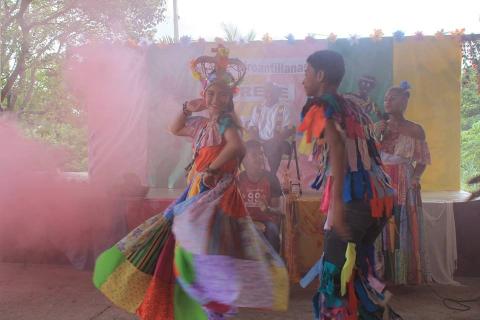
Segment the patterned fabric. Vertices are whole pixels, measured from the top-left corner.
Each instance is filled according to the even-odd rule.
[[[332,182],[329,161],[329,150],[323,138],[324,131],[327,119],[332,119],[344,139],[347,159],[347,170],[344,183],[343,198],[345,204],[354,200],[362,200],[367,199],[370,203],[373,217],[381,217],[391,215],[393,207],[393,196],[394,192],[387,176],[382,168],[380,156],[377,150],[372,122],[361,108],[337,95],[326,94],[319,98],[311,99],[305,108],[304,118],[299,128],[304,134],[305,138],[303,149],[308,149],[305,143],[313,143],[312,152],[312,158],[319,159],[321,168],[311,187],[321,191],[322,195],[321,212],[332,212],[330,203]],[[326,228],[331,227],[330,219],[327,219]]]
[[[386,164],[385,167],[397,192],[395,196],[395,209],[394,214],[389,220],[382,236],[381,249],[384,253],[384,278],[396,284],[420,284],[426,281],[428,269],[428,261],[425,260],[424,227],[421,195],[419,190],[411,187],[414,173],[414,164],[430,165],[430,155],[426,141],[392,132],[383,139],[381,147],[382,153],[382,158]]]
[[[187,134],[194,139],[195,142],[200,148],[203,147],[219,145],[221,144],[223,139],[220,130],[220,126],[215,121],[211,121],[204,117],[198,116],[194,116],[188,118],[186,122]]]
[[[250,307],[266,309],[286,310],[288,301],[288,276],[282,260],[256,231],[248,214],[234,180],[238,164],[238,160],[232,160],[221,167],[222,175],[214,188],[208,189],[202,182],[202,171],[224,148],[223,131],[234,123],[221,119],[213,126],[204,118],[193,118],[186,122],[198,148],[197,155],[189,175],[189,185],[181,196],[166,211],[151,218],[135,229],[113,247],[98,257],[94,273],[94,284],[118,307],[139,315],[141,319],[185,320],[189,319],[220,319],[235,312],[237,307]]]
[[[284,238],[283,243],[283,253],[291,281],[298,282],[301,278],[322,255],[324,240],[324,232],[323,227],[325,220],[325,216],[319,214],[318,210],[320,203],[318,196],[310,195],[303,195],[299,198],[295,198],[291,196],[287,197],[286,204],[286,216],[282,225]]]
[[[312,301],[315,320],[354,320],[361,319],[384,320],[398,320],[402,318],[392,310],[388,303],[392,296],[390,292],[385,289],[385,285],[379,281],[371,267],[373,260],[365,255],[366,251],[366,247],[361,248],[360,252],[356,252],[355,245],[349,243],[346,254],[347,261],[342,269],[332,263],[325,261],[323,257],[319,260],[305,278],[301,282],[302,287],[306,287],[317,274],[320,278],[320,286]],[[355,264],[355,257],[362,261]]]
[[[400,162],[416,163],[428,165],[431,164],[431,158],[427,142],[424,140],[418,139],[414,137],[400,134],[395,132],[389,132],[382,141],[381,146],[382,159],[384,163],[389,163],[396,164]],[[394,157],[390,157],[392,156],[398,157],[402,159],[388,161]]]
[[[390,295],[383,284],[377,279],[374,271],[373,242],[380,232],[385,218],[392,214],[394,192],[388,176],[384,171],[376,145],[372,122],[363,110],[351,101],[336,95],[327,94],[310,100],[302,111],[304,117],[299,129],[304,132],[303,150],[312,150],[311,158],[319,162],[319,174],[311,186],[322,191],[321,212],[328,212],[325,226],[324,255],[312,268],[301,282],[304,287],[316,276],[320,276],[320,286],[313,299],[314,319],[319,320],[335,319],[339,320],[374,319],[396,319],[387,303]],[[324,131],[329,118],[333,121],[344,142],[347,164],[344,183],[343,198],[345,204],[345,221],[352,231],[352,242],[346,243],[331,229],[332,202],[331,202],[333,182],[329,160],[329,148],[324,139]],[[314,144],[310,148],[307,144]]]
[[[362,97],[359,93],[355,93],[351,92],[353,93],[347,93],[342,96],[346,99],[350,100],[355,104],[357,105],[364,111],[372,118],[372,117],[377,115],[379,111],[376,105],[371,99],[368,95],[366,98]]]

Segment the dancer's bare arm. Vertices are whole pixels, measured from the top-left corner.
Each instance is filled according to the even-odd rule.
[[[188,136],[188,132],[185,126],[187,118],[188,118],[188,114],[185,114],[182,109],[175,118],[169,127],[169,131],[173,134],[179,136]],[[188,102],[186,108],[187,113],[199,112],[206,109],[206,105],[204,99],[196,99]]]
[[[335,124],[333,120],[329,119],[327,122],[325,130],[325,136],[329,151],[329,163],[332,169],[333,185],[333,192],[332,196],[333,206],[333,228],[337,234],[345,240],[348,240],[350,233],[346,224],[343,199],[343,187],[346,168],[346,156],[345,145],[339,131],[335,128]]]

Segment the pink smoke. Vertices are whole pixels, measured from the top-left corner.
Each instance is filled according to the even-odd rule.
[[[87,112],[88,117],[89,145],[89,167],[90,179],[97,184],[101,184],[108,188],[122,180],[124,175],[136,176],[140,183],[145,184],[146,180],[147,144],[147,109],[148,89],[145,68],[145,62],[143,50],[126,46],[122,44],[100,43],[93,44],[70,50],[66,70],[66,77],[70,88],[76,95]]]
[[[60,238],[72,226],[65,222],[65,217],[71,217],[76,214],[76,206],[72,195],[79,195],[83,192],[81,184],[69,184],[61,180],[57,171],[67,159],[67,155],[64,151],[42,143],[25,138],[19,128],[12,122],[3,118],[0,122],[0,144],[4,151],[0,155],[0,251],[5,258],[11,258],[16,255],[26,256],[38,253],[39,248],[49,242],[47,235],[51,234]],[[62,227],[56,224],[61,221]]]
[[[69,157],[65,151],[43,143],[26,138],[11,120],[0,119],[0,144],[4,151],[0,155],[0,261],[52,262],[51,258],[69,261],[81,268],[91,266],[95,257],[126,234],[128,199],[145,197],[147,125],[146,86],[143,53],[135,49],[119,45],[107,44],[85,46],[72,51],[65,72],[68,84],[88,113],[89,139],[89,180],[79,181],[66,179],[61,167]]]

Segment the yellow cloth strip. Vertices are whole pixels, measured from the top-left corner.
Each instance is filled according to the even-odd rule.
[[[101,292],[105,294],[105,296],[117,306],[131,313],[135,313],[142,302],[152,277],[147,274],[142,272],[127,260],[125,260],[109,277],[105,283],[104,282],[100,288]]]
[[[310,156],[313,150],[313,141],[312,143],[308,143],[306,139],[306,135],[304,134],[301,139],[299,144],[298,149],[299,154]]]
[[[187,197],[190,198],[194,196],[199,194],[200,192],[201,178],[202,178],[201,174],[198,174],[194,176],[189,192]]]
[[[285,267],[280,267],[273,265],[271,269],[273,284],[273,299],[274,297],[273,306],[273,310],[284,311],[288,310],[289,292],[289,282],[288,275],[287,271]]]
[[[341,272],[341,296],[344,296],[346,293],[347,284],[350,280],[352,275],[356,260],[356,247],[355,243],[353,243],[349,242],[347,246],[346,252],[345,254],[346,260]]]

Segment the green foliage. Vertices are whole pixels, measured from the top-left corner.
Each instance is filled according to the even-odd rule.
[[[480,96],[478,92],[477,83],[477,78],[476,71],[471,68],[468,68],[463,72],[462,77],[462,93],[461,91],[462,99],[461,113],[462,119],[462,130],[465,131],[470,129],[476,123],[480,120]]]
[[[463,190],[473,191],[473,188],[467,184],[468,179],[480,174],[480,96],[478,92],[477,77],[476,71],[473,68],[469,67],[462,74],[462,94],[461,117],[462,121],[461,144],[461,186]]]
[[[250,30],[245,36],[245,40],[251,42],[249,41],[254,41],[256,37],[256,34],[254,30]]]
[[[65,170],[87,170],[87,141],[85,123],[85,115],[78,103],[70,96],[63,84],[61,64],[69,47],[83,44],[90,38],[103,40],[152,39],[158,25],[164,18],[165,0],[5,0],[0,3],[0,111],[14,113],[27,133],[31,136],[51,143],[66,146],[71,152],[71,160],[66,166]]]
[[[77,102],[69,95],[64,85],[62,73],[57,71],[48,71],[42,70],[36,73],[37,78],[36,85],[33,91],[30,105],[18,113],[22,125],[26,133],[32,137],[56,145],[63,146],[69,151],[70,155],[69,161],[65,166],[64,170],[69,171],[86,171],[88,162],[87,153],[87,140],[86,115],[84,111],[77,106]],[[52,61],[52,68],[59,69],[61,65],[58,61]]]
[[[225,40],[228,42],[237,42],[242,40],[245,41],[254,41],[256,37],[256,32],[255,34],[254,30],[250,30],[247,34],[243,35],[241,33],[238,27],[234,25],[222,23],[222,28],[225,36]]]
[[[240,32],[237,26],[236,26],[229,24],[222,23],[222,28],[224,32],[225,36],[225,40],[228,42],[234,42],[238,41],[241,37]]]

